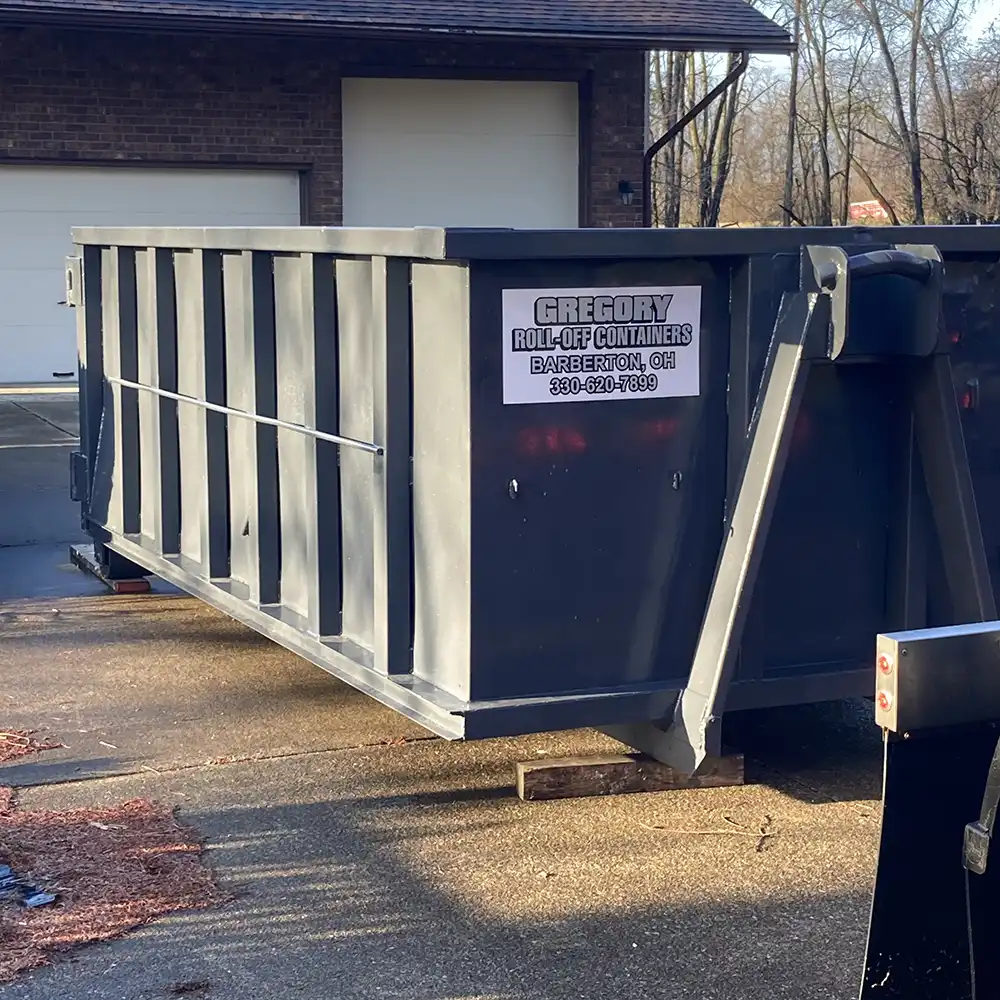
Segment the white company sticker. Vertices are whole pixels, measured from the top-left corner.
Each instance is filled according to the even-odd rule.
[[[636,399],[697,396],[700,392],[700,361],[701,286],[569,289],[504,289],[502,295],[503,355],[503,404]]]

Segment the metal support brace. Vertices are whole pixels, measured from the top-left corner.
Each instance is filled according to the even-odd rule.
[[[719,560],[688,683],[677,702],[672,723],[659,750],[670,765],[691,775],[714,748],[708,746],[708,732],[718,722],[717,705],[729,684],[777,492],[774,487],[781,478],[808,369],[806,358],[810,346],[822,341],[829,323],[828,297],[814,292],[800,292],[784,297],[773,336],[757,410],[750,429],[747,462]]]
[[[687,685],[678,697],[672,717],[651,737],[647,727],[627,727],[609,731],[615,737],[640,746],[680,772],[690,774],[719,749],[719,727],[742,638],[742,633],[810,365],[815,361],[883,361],[892,358],[915,364],[914,403],[927,473],[938,477],[931,498],[960,507],[972,502],[971,484],[956,462],[965,452],[948,407],[945,385],[950,373],[947,358],[926,357],[937,348],[940,305],[940,257],[932,247],[870,252],[849,258],[839,247],[804,247],[800,291],[783,297],[748,438],[747,457],[717,567]],[[885,279],[873,287],[898,299],[899,320],[892,324],[873,322],[870,312],[853,316],[851,279]],[[972,581],[955,587],[965,609],[984,611],[992,594],[982,566],[976,562]],[[922,372],[933,372],[933,392],[923,390]],[[964,530],[973,523],[964,515],[960,520]],[[943,432],[929,425],[944,422]],[[871,294],[872,283],[861,288]]]

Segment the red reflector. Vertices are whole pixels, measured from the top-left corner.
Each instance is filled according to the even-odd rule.
[[[536,431],[530,430],[525,431],[521,431],[518,436],[518,450],[521,454],[532,456],[539,454],[542,448],[542,440],[540,435]]]
[[[879,691],[877,697],[877,701],[879,709],[884,712],[889,711],[892,705],[892,697],[887,691]]]
[[[648,444],[653,444],[673,438],[679,427],[679,420],[675,418],[660,418],[640,423],[637,428],[637,435],[641,442]]]
[[[887,675],[891,673],[893,668],[893,662],[892,657],[887,654],[881,654],[877,661],[880,672]]]
[[[576,428],[557,428],[531,428],[521,430],[518,435],[517,448],[519,454],[527,456],[570,454],[582,454],[587,448],[586,437]]]

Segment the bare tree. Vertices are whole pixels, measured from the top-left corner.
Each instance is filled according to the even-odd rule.
[[[793,29],[793,37],[795,48],[792,54],[789,87],[788,115],[786,135],[784,187],[781,208],[784,225],[788,226],[792,224],[794,214],[792,209],[794,193],[795,169],[796,132],[798,109],[799,66],[801,41],[801,20],[802,0],[794,0]]]
[[[742,92],[741,84],[737,83],[703,111],[660,152],[654,176],[654,222],[672,227],[684,223],[711,227],[718,224],[732,160],[733,138]],[[696,53],[667,53],[654,56],[652,80],[653,123],[659,135],[671,128],[715,86],[721,78],[735,67],[738,56],[733,53],[726,62]]]
[[[968,37],[969,18],[977,0],[773,0],[777,13],[792,27],[798,43],[789,70],[752,65],[738,87],[703,112],[663,150],[655,172],[657,223],[670,225],[793,224],[844,224],[869,217],[857,203],[875,201],[889,223],[1000,221],[1000,25],[977,40]],[[676,121],[720,79],[733,62],[689,53],[662,56],[654,62],[652,117],[656,134]]]

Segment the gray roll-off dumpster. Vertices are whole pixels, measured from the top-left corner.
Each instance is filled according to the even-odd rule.
[[[914,525],[925,516],[902,354],[931,337],[942,281],[946,330],[939,379],[957,379],[947,402],[965,424],[980,507],[997,510],[998,341],[991,312],[1000,296],[1000,232],[988,226],[914,229],[513,231],[280,229],[76,230],[68,278],[80,330],[81,449],[73,459],[73,490],[108,576],[155,572],[447,738],[478,738],[594,725],[686,768],[718,750],[723,712],[872,694],[872,644],[876,633],[957,620],[934,602],[935,552]],[[984,590],[997,581],[1000,518],[984,524],[991,566],[977,567]],[[873,363],[845,342],[848,307],[864,349],[895,364]]]
[[[993,1000],[1000,995],[1000,866],[987,863],[1000,796],[1000,633],[995,597],[1000,569],[1000,227],[544,232],[428,230],[77,230],[67,278],[80,338],[81,450],[72,460],[73,490],[106,578],[156,573],[450,739],[594,725],[690,774],[718,750],[725,712],[874,694],[874,718],[885,734],[884,819],[861,994],[865,1000]]]

